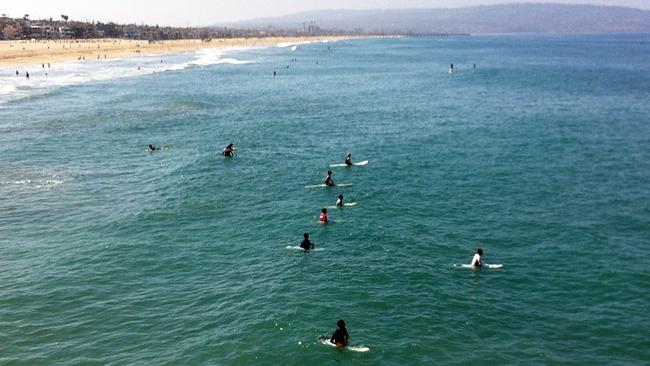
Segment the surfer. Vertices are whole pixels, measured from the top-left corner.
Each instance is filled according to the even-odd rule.
[[[352,160],[351,153],[349,153],[346,158],[345,160],[345,164],[348,166],[352,166],[353,165]]]
[[[155,151],[159,149],[155,146],[155,145],[149,144],[148,147],[148,151]]]
[[[303,234],[304,240],[300,243],[300,247],[306,251],[307,251],[314,248],[314,244],[309,240],[309,236],[308,232]]]
[[[341,207],[344,206],[343,199],[344,197],[341,193],[338,197],[337,202],[336,200],[336,205],[337,207]]]
[[[327,213],[327,209],[325,208],[323,208],[320,215],[319,220],[322,223],[327,223],[328,221]]]
[[[235,148],[233,144],[231,143],[225,147],[223,151],[223,155],[226,157],[230,157],[234,156],[234,152]]]
[[[330,170],[328,170],[327,175],[325,179],[324,183],[326,186],[331,187],[335,186],[335,184],[332,178],[332,171]]]
[[[344,320],[338,320],[337,324],[337,328],[330,338],[330,342],[336,345],[337,348],[342,349],[348,344],[349,335],[345,326]]]
[[[483,254],[483,252],[481,248],[478,248],[474,256],[473,257],[471,264],[474,267],[479,268],[482,266],[481,257]]]
[[[450,63],[449,73],[454,73],[455,69],[454,71],[454,67],[453,62],[451,65]]]

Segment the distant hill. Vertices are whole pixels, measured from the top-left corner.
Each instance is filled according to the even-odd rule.
[[[650,11],[614,6],[570,5],[546,3],[532,4],[511,4],[455,8],[388,10],[327,10],[306,12],[274,18],[258,19],[228,24],[233,27],[301,29],[304,23],[314,22],[320,29],[363,32],[403,33],[409,32],[420,33],[584,33],[646,32],[650,32]]]

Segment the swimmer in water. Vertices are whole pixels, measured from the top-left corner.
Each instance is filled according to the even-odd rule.
[[[223,155],[226,157],[230,157],[234,156],[234,152],[235,148],[233,144],[231,142],[223,151]]]
[[[328,223],[327,210],[326,208],[323,208],[320,215],[319,220],[322,223]]]
[[[311,250],[309,249],[314,249],[314,244],[309,240],[309,236],[308,232],[303,234],[304,240],[300,243],[300,247],[306,251]]]
[[[326,186],[331,187],[335,186],[335,184],[332,178],[332,171],[330,170],[328,170],[327,175],[325,179],[324,183]]]
[[[337,200],[336,202],[336,206],[339,207],[343,207],[344,205],[343,200],[344,196],[342,195],[343,194],[339,195]]]
[[[351,158],[352,160],[351,153],[349,153],[346,158],[345,160],[345,164],[348,166],[352,166],[353,164]]]
[[[348,344],[349,335],[346,328],[344,320],[338,320],[337,324],[337,328],[330,338],[330,342],[336,345],[337,348],[342,349]]]
[[[155,145],[149,144],[148,147],[148,151],[155,151],[159,149],[155,146]]]
[[[473,267],[478,268],[482,267],[481,256],[482,258],[483,252],[481,248],[478,248],[474,256],[473,257],[471,264]]]

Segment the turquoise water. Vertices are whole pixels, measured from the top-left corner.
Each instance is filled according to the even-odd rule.
[[[107,69],[102,77],[73,82],[62,72],[58,83],[33,85],[11,82],[12,69],[0,72],[9,87],[0,104],[0,364],[124,364],[313,365],[648,364],[650,189],[650,37],[646,35],[357,40],[290,47],[240,50],[206,60],[205,54],[166,56],[164,70],[153,57],[112,62],[109,66],[54,65],[51,73],[84,67],[86,77]],[[337,319],[345,319],[353,342],[371,348],[367,353],[341,352],[316,342],[316,337],[333,333]],[[304,189],[305,185],[321,183],[330,164],[342,161],[348,152],[369,166],[333,169],[336,183],[353,183],[349,189]],[[484,262],[505,264],[503,270],[454,269],[453,263],[468,263],[478,245],[485,249]],[[330,212],[330,225],[317,223],[321,207],[333,204],[340,192],[357,206]],[[286,248],[297,245],[306,230],[319,250],[308,253]],[[238,155],[226,160],[218,153],[228,143],[235,142]],[[152,153],[144,151],[148,144],[171,145],[172,151]],[[453,62],[458,71],[450,76],[446,67]],[[141,64],[142,73],[123,74]]]

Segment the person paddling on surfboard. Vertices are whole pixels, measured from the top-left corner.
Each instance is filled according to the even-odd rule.
[[[336,206],[339,207],[343,207],[344,205],[343,198],[345,197],[341,194],[342,195],[339,195],[337,200],[336,202]]]
[[[306,251],[307,251],[314,248],[314,244],[309,240],[309,236],[308,232],[303,234],[304,240],[300,243],[300,247]]]
[[[332,178],[332,171],[330,170],[328,170],[327,175],[325,179],[324,183],[326,186],[331,187],[335,186],[335,184]]]
[[[150,151],[155,151],[159,149],[155,146],[155,145],[149,144],[148,149]]]
[[[223,155],[226,157],[230,157],[234,156],[234,152],[235,148],[233,144],[231,142],[223,151]]]
[[[352,160],[351,153],[349,153],[346,158],[345,161],[346,166],[351,166],[353,165]]]
[[[480,248],[478,248],[474,256],[473,257],[471,264],[474,267],[478,268],[482,267],[481,257],[483,254],[483,250]]]
[[[325,208],[323,208],[320,215],[319,220],[322,223],[327,223],[328,221],[327,213],[327,209]]]
[[[337,328],[330,338],[330,342],[336,345],[337,348],[342,349],[348,344],[349,335],[346,328],[344,320],[338,320],[337,324]]]

